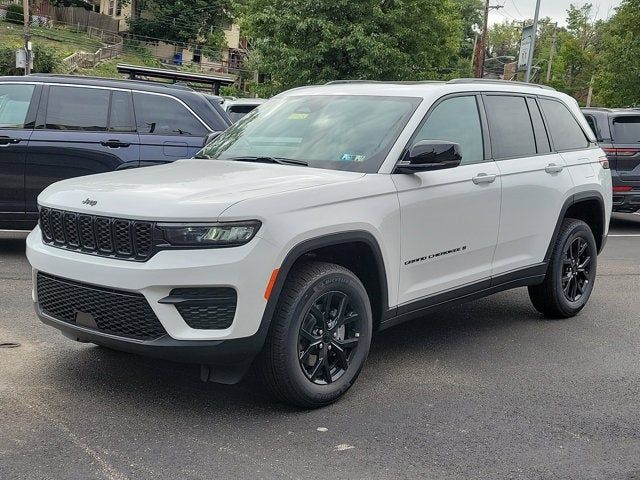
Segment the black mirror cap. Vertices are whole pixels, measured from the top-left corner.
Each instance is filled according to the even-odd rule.
[[[461,148],[459,144],[447,141],[431,140],[423,140],[414,144],[409,151],[404,160],[399,163],[396,169],[397,173],[413,173],[423,171],[446,169],[456,167],[460,165],[462,158]]]

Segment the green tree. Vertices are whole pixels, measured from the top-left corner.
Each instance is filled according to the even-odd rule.
[[[455,3],[451,0],[247,0],[243,26],[250,39],[253,51],[252,60],[261,73],[270,75],[272,92],[300,85],[315,84],[337,79],[415,80],[436,78],[449,66],[459,50],[462,26]]]
[[[164,40],[170,43],[190,43],[211,38],[219,39],[223,26],[232,19],[232,0],[146,0],[144,3],[143,14],[140,18],[130,19],[130,31],[135,34]]]
[[[596,78],[595,89],[597,97],[602,104],[609,106],[635,106],[640,105],[640,0],[624,0],[605,28],[602,43],[602,55],[599,72]]]

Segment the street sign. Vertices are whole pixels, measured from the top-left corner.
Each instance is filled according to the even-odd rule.
[[[523,30],[521,42],[520,47],[520,51],[518,59],[518,71],[522,71],[526,70],[529,58],[531,46],[532,44],[534,31],[533,30],[533,26],[526,26]]]

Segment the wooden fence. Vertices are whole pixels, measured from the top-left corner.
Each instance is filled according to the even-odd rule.
[[[53,7],[51,18],[56,23],[63,24],[71,27],[75,27],[81,30],[86,31],[90,28],[98,29],[103,31],[117,33],[119,29],[119,21],[109,16],[86,10],[81,7]]]
[[[123,38],[112,32],[105,31],[94,27],[87,27],[87,32],[89,36],[99,38],[105,45],[93,53],[83,52],[77,52],[62,60],[66,68],[69,73],[81,68],[92,68],[102,61],[115,58],[122,54],[123,48]]]

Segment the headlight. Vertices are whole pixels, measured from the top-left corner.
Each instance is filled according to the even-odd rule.
[[[204,224],[200,223],[196,224],[158,224],[157,226],[163,233],[164,240],[172,246],[193,247],[214,247],[237,246],[245,244],[254,237],[261,225],[260,221],[246,221],[244,222],[237,222]]]

